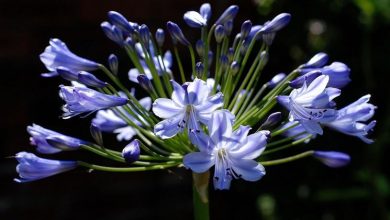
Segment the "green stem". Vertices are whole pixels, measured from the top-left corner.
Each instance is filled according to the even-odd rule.
[[[207,173],[200,173],[202,174],[194,173],[193,174],[193,205],[194,219],[197,220],[209,220],[209,207],[208,192],[209,172],[205,172]]]
[[[290,162],[307,157],[313,155],[314,151],[313,150],[309,150],[311,151],[308,151],[292,156],[280,159],[273,160],[267,161],[263,161],[260,163],[264,166],[268,166],[277,165]]]
[[[103,166],[92,164],[82,161],[78,161],[78,165],[81,166],[86,167],[93,170],[105,171],[110,172],[136,172],[143,171],[156,170],[160,170],[178,166],[182,163],[181,162],[171,161],[170,161],[156,165],[144,167],[113,167]]]

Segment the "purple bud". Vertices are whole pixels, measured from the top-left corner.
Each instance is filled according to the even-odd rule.
[[[320,52],[313,56],[307,63],[303,64],[302,68],[319,68],[324,66],[328,61],[328,55],[326,53]]]
[[[189,11],[185,13],[183,17],[184,21],[191,27],[196,28],[201,28],[207,25],[207,21],[202,15],[195,11]]]
[[[128,163],[132,163],[138,160],[140,156],[140,144],[139,140],[136,139],[131,142],[124,148],[122,152],[122,156],[125,160]]]
[[[140,37],[142,41],[146,47],[149,47],[150,33],[149,28],[146,26],[148,25],[142,24],[139,31]]]
[[[160,29],[157,29],[155,36],[157,43],[159,47],[162,47],[165,40],[165,34],[163,29],[159,28]]]
[[[224,25],[217,25],[214,32],[215,38],[217,43],[221,43],[221,40],[222,42],[224,35],[225,37],[225,30],[223,26]]]
[[[133,48],[135,47],[135,43],[131,37],[127,37],[125,41],[125,45]]]
[[[178,25],[173,22],[169,21],[168,23],[167,21],[167,28],[170,34],[174,44],[176,44],[176,42],[180,42],[182,44],[186,46],[190,46],[190,43],[186,38]]]
[[[92,74],[88,72],[82,71],[81,70],[78,74],[78,80],[79,82],[84,84],[88,86],[99,88],[102,88],[106,86],[107,84],[107,83],[102,81],[97,78]]]
[[[230,62],[229,61],[228,57],[225,55],[221,55],[220,60],[220,64],[222,69],[226,69],[228,66]]]
[[[197,62],[195,68],[196,74],[197,76],[201,76],[204,70],[204,64],[203,66],[202,62],[198,62],[198,64]]]
[[[307,73],[301,76],[300,76],[293,80],[289,83],[290,87],[295,88],[301,88],[303,85],[305,81],[308,86],[314,79],[315,79],[319,76],[323,74],[322,73],[320,70],[314,70],[312,71]]]
[[[269,128],[277,124],[281,119],[281,112],[276,112],[271,114],[270,114],[267,119],[260,127],[260,129],[264,130],[265,129]]]
[[[108,59],[108,63],[111,70],[114,74],[117,74],[118,73],[118,69],[119,63],[117,56],[115,54],[111,54]]]
[[[203,57],[204,51],[204,46],[205,48],[204,43],[202,40],[198,40],[196,43],[195,48],[196,46],[196,50],[199,56],[202,57]]]
[[[240,66],[240,65],[237,61],[233,61],[231,65],[231,69],[234,76],[236,73],[238,73]]]
[[[276,75],[268,82],[269,87],[272,88],[274,87],[286,77],[286,74],[284,73],[280,73]]]
[[[48,144],[53,147],[62,151],[70,151],[79,149],[79,148],[82,143],[81,143],[77,141],[73,141],[73,139],[68,139],[68,138],[64,136],[54,135],[50,136],[50,135],[45,138],[45,139]]]
[[[231,33],[233,29],[233,21],[231,20],[229,20],[223,24],[225,29],[225,34],[226,36],[230,36]]]
[[[97,143],[101,146],[103,146],[103,140],[102,133],[98,126],[93,123],[91,123],[90,130],[91,135],[96,142]]]
[[[278,15],[270,21],[265,24],[261,30],[263,33],[267,33],[276,32],[283,28],[284,27],[289,23],[291,19],[291,15],[287,13],[282,13]]]
[[[101,25],[101,27],[104,33],[108,38],[116,43],[122,47],[124,39],[122,31],[114,25],[109,24],[111,23],[106,22],[102,22]]]
[[[149,92],[152,92],[153,90],[153,86],[149,78],[144,74],[141,74],[137,76],[137,80],[138,80],[140,86],[145,90]]]
[[[234,49],[233,48],[229,48],[227,52],[227,55],[229,63],[233,61],[234,55]]]
[[[222,14],[215,23],[216,24],[223,24],[230,20],[233,20],[237,14],[239,9],[240,8],[236,5],[231,5],[233,6],[228,7]]]
[[[248,20],[244,22],[243,23],[241,26],[241,36],[243,39],[247,37],[251,30],[252,26],[252,22],[249,20]]]
[[[350,156],[347,154],[341,152],[331,151],[314,151],[313,156],[321,161],[321,162],[330,167],[335,168],[341,167],[347,165],[350,161]]]
[[[207,21],[210,19],[211,15],[211,7],[209,3],[205,3],[201,5],[200,10],[201,11],[199,11],[202,17]]]
[[[135,31],[134,27],[128,21],[124,16],[117,12],[113,11],[109,11],[108,13],[108,17],[111,23],[118,27],[120,30],[127,34],[133,34]]]

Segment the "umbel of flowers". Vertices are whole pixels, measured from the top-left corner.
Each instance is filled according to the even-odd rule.
[[[18,178],[16,182],[30,182],[80,167],[95,170],[114,172],[132,172],[185,167],[193,172],[195,187],[199,194],[201,202],[207,203],[207,187],[211,170],[214,189],[229,189],[233,179],[257,181],[267,173],[265,167],[289,162],[311,156],[331,167],[339,167],[349,163],[350,157],[345,153],[315,149],[297,152],[294,156],[280,157],[282,150],[302,144],[307,144],[319,135],[325,135],[323,128],[327,127],[348,135],[356,137],[367,143],[374,142],[367,137],[377,122],[371,121],[376,107],[369,103],[370,95],[366,95],[340,109],[336,102],[342,88],[350,82],[350,69],[343,62],[328,63],[328,55],[320,52],[288,74],[280,73],[270,79],[261,75],[270,57],[269,52],[277,34],[290,22],[291,15],[283,12],[265,23],[255,24],[248,20],[242,23],[240,33],[232,33],[234,20],[239,8],[235,5],[230,6],[216,19],[212,19],[210,3],[201,6],[199,11],[189,11],[184,14],[184,21],[191,27],[199,30],[199,41],[190,42],[177,24],[171,21],[167,22],[165,32],[162,28],[152,32],[147,25],[131,22],[118,12],[108,11],[108,20],[100,24],[105,35],[126,52],[133,66],[119,67],[117,55],[111,54],[108,58],[108,65],[80,57],[69,50],[66,44],[59,39],[53,38],[40,57],[49,72],[41,75],[45,77],[62,77],[67,85],[60,85],[60,96],[64,101],[62,119],[82,116],[83,120],[88,120],[87,116],[95,115],[91,122],[91,134],[93,141],[87,141],[65,135],[34,124],[27,127],[33,145],[40,154],[51,154],[74,150],[84,150],[117,162],[118,166],[114,167],[90,163],[86,161],[44,159],[27,152],[16,153]],[[104,144],[103,139],[107,132],[115,134],[118,140],[127,144],[123,150]],[[136,91],[125,86],[130,82],[121,82],[117,76],[127,71],[129,81],[140,86],[145,91]],[[170,35],[173,45],[172,51],[163,51],[166,35]],[[191,66],[182,66],[183,55],[179,49],[189,53]],[[109,83],[98,78],[103,73],[109,77]],[[283,112],[274,111],[278,105],[284,108]],[[149,94],[141,99],[135,98],[140,94]],[[178,72],[172,71],[175,64]]]

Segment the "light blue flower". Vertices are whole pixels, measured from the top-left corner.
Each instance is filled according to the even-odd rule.
[[[159,117],[165,119],[154,126],[154,131],[156,135],[164,139],[173,137],[179,132],[183,131],[184,128],[188,128],[189,131],[200,131],[200,127],[199,122],[206,124],[210,120],[212,112],[223,106],[223,96],[221,92],[214,95],[210,96],[212,89],[202,80],[196,78],[193,82],[187,83],[182,86],[172,80],[171,82],[174,90],[170,99],[166,98],[159,98],[154,101],[152,111]]]
[[[337,111],[337,117],[332,121],[323,124],[329,127],[345,134],[355,136],[359,138],[363,141],[369,144],[374,141],[366,137],[372,130],[376,124],[376,121],[374,120],[367,124],[363,123],[372,118],[375,112],[376,106],[372,105],[373,104],[368,103],[370,99],[371,95],[365,95],[356,101],[345,107]]]
[[[346,64],[339,62],[334,62],[330,64],[331,65],[320,67],[316,67],[316,68],[311,65],[312,67],[300,69],[300,73],[303,75],[309,74],[307,73],[315,71],[319,71],[324,75],[325,75],[329,76],[329,80],[328,87],[341,88],[345,87],[351,80],[349,77],[350,73],[350,69]],[[318,65],[323,64],[322,60],[320,61]],[[320,56],[317,58],[321,58]]]
[[[289,96],[278,96],[277,98],[278,102],[288,109],[290,110],[290,121],[299,121],[302,126],[311,134],[322,134],[323,132],[322,128],[320,123],[332,121],[336,116],[336,110],[332,109],[335,104],[332,100],[336,97],[340,95],[340,90],[333,88],[326,88],[329,81],[329,76],[322,75],[313,80],[308,86],[305,81],[302,88],[292,90]]]
[[[248,126],[240,126],[236,131],[232,131],[232,123],[234,116],[229,112],[225,110],[215,111],[208,123],[208,130],[209,136],[203,133],[197,134],[193,132],[190,134],[192,142],[198,147],[199,152],[190,153],[184,156],[183,161],[184,165],[196,173],[202,173],[207,171],[213,166],[215,166],[214,179],[214,187],[221,190],[230,188],[230,183],[233,178],[241,178],[248,181],[256,181],[262,178],[265,174],[265,170],[263,166],[254,160],[264,151],[269,131],[261,131],[248,135],[251,128]]]
[[[313,156],[321,161],[321,162],[330,167],[335,168],[341,167],[347,165],[350,161],[350,156],[347,154],[341,152],[331,151],[315,151],[313,154]]]
[[[160,55],[156,56],[152,46],[151,48],[150,46],[150,55],[153,59],[153,62],[156,69],[159,75],[161,75],[165,73],[171,73],[171,68],[173,63],[172,59],[172,55],[170,51],[166,51],[163,58]],[[137,43],[135,47],[137,51],[140,58],[140,62],[144,70],[145,75],[151,80],[153,78],[152,75],[151,71],[148,66],[145,60],[145,55],[139,43]],[[139,83],[138,82],[137,77],[141,74],[137,68],[131,68],[128,73],[129,79],[133,82]]]
[[[16,170],[20,177],[13,180],[20,183],[33,181],[37,180],[58,174],[64,172],[71,170],[77,167],[77,161],[68,161],[45,159],[41,158],[31,153],[25,152],[18,152],[15,157],[19,163],[16,168]]]
[[[62,151],[66,151],[75,150],[79,149],[80,145],[86,143],[85,141],[75,138],[67,136],[51,130],[47,129],[35,124],[31,125],[33,126],[28,126],[27,129],[28,133],[31,135],[30,140],[31,144],[36,146],[38,152],[46,154],[50,154],[57,153]]]
[[[67,48],[66,44],[59,39],[55,38],[50,40],[50,45],[46,47],[45,51],[41,55],[40,53],[40,58],[46,67],[51,72],[42,74],[42,76],[47,77],[57,76],[58,74],[56,70],[59,66],[65,67],[75,72],[80,71],[89,71],[96,70],[100,65],[97,63],[78,56],[73,53]]]
[[[211,7],[209,3],[204,3],[200,8],[200,12],[194,11],[189,11],[184,14],[183,18],[186,23],[191,27],[196,28],[201,28],[207,25],[208,21],[211,16]]]
[[[128,141],[131,140],[136,133],[135,129],[127,124],[123,119],[118,116],[118,113],[112,110],[108,109],[109,110],[99,110],[96,115],[96,117],[92,120],[92,124],[93,124],[100,130],[104,132],[115,133],[117,134],[117,140],[120,141],[124,140]],[[147,97],[139,100],[140,105],[148,111],[150,110],[151,106],[151,98]],[[119,111],[127,117],[136,124],[140,126],[143,124],[121,108],[123,107],[118,107],[116,111]]]
[[[84,87],[68,86],[60,85],[60,96],[66,103],[62,108],[64,112],[62,118],[67,119],[72,117],[78,115],[86,113],[86,115],[95,111],[112,107],[124,105],[128,102],[128,99],[122,97],[111,95],[104,94],[88,88]]]

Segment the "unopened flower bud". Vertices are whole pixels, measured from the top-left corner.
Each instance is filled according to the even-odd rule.
[[[107,83],[100,80],[92,74],[88,72],[84,71],[80,71],[78,74],[78,81],[83,84],[89,86],[98,88],[102,88],[106,86],[107,84]]]
[[[132,163],[138,160],[140,156],[140,144],[139,140],[136,139],[131,142],[124,148],[122,152],[122,156],[127,163]]]
[[[195,68],[196,74],[197,76],[201,76],[204,70],[204,64],[203,66],[202,62],[198,62],[198,64],[197,62]]]
[[[350,161],[350,156],[347,154],[341,152],[331,151],[315,151],[313,154],[313,156],[321,161],[321,162],[330,167],[335,168],[341,167],[347,165]]]
[[[269,87],[272,88],[274,87],[286,77],[286,74],[284,73],[280,73],[276,75],[268,82]]]
[[[118,69],[119,63],[117,56],[115,54],[111,54],[108,59],[108,63],[111,70],[114,74],[117,74],[118,73]]]
[[[174,44],[176,44],[176,42],[180,42],[182,44],[186,46],[190,46],[190,42],[187,40],[179,26],[173,22],[169,21],[168,23],[167,21],[167,27],[170,34],[172,38]]]
[[[219,43],[221,43],[225,35],[225,30],[223,26],[224,25],[217,25],[214,32],[216,42]]]
[[[239,9],[240,8],[236,5],[231,5],[233,6],[228,7],[222,14],[215,23],[215,24],[220,25],[218,24],[223,24],[230,20],[233,20],[237,14]]]
[[[239,69],[240,69],[240,65],[237,61],[233,61],[231,65],[231,69],[234,76],[236,73],[238,73]]]
[[[248,20],[244,22],[243,23],[241,27],[241,36],[244,40],[247,37],[251,30],[252,26],[252,22],[249,20]]]
[[[161,47],[163,46],[165,39],[165,33],[163,29],[159,28],[160,29],[157,29],[155,36],[158,46]]]
[[[103,146],[103,139],[101,130],[93,123],[91,123],[90,130],[91,135],[98,145]]]
[[[199,56],[202,57],[203,57],[204,51],[204,42],[202,40],[198,40],[196,43],[195,48],[196,46],[196,50]]]
[[[148,48],[149,46],[150,34],[149,27],[148,29],[147,25],[143,24],[140,27],[140,28],[139,32],[141,40],[145,46],[146,47]]]

